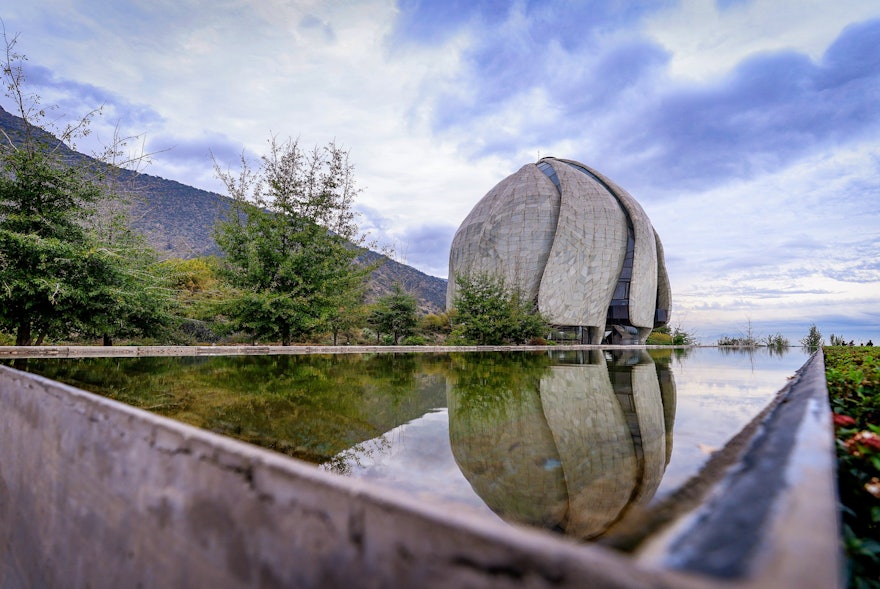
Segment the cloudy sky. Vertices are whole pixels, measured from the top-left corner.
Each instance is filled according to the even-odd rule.
[[[116,124],[125,132],[144,134],[148,151],[158,151],[146,172],[222,193],[209,153],[232,165],[243,152],[256,158],[272,134],[319,146],[333,140],[350,150],[362,192],[360,206],[373,237],[394,246],[399,259],[432,275],[446,277],[449,242],[459,223],[493,185],[526,163],[550,155],[578,160],[603,172],[639,200],[663,240],[673,291],[673,323],[696,333],[705,344],[752,328],[759,337],[779,332],[799,341],[814,321],[824,334],[880,343],[880,23],[878,0],[653,0],[515,1],[437,0],[0,0],[0,15],[8,35],[19,34],[17,50],[26,54],[29,83],[46,104],[58,104],[53,116],[74,116],[104,104],[94,137],[107,143]]]

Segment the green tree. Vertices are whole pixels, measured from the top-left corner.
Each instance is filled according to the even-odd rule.
[[[815,349],[823,345],[823,339],[821,333],[815,324],[811,324],[808,335],[801,339],[802,346],[811,349]]]
[[[367,321],[367,306],[364,301],[365,299],[366,285],[360,273],[356,272],[350,275],[350,283],[347,288],[342,288],[336,294],[334,305],[328,309],[327,321],[332,337],[332,345],[338,345],[339,336],[343,335],[348,343],[355,334]]]
[[[273,136],[269,141],[269,149],[257,170],[243,157],[238,175],[222,170],[215,160],[215,169],[233,200],[233,205],[226,218],[218,223],[214,236],[225,255],[223,275],[237,291],[227,311],[237,327],[257,337],[280,340],[285,346],[299,338],[330,329],[341,305],[351,305],[352,293],[360,290],[374,266],[356,261],[365,240],[358,227],[353,202],[358,193],[348,153],[332,143],[306,152],[292,139],[280,144]]]
[[[482,274],[477,275],[460,275],[455,277],[458,288],[454,303],[455,319],[452,336],[481,345],[520,344],[546,334],[549,328],[547,321],[537,310],[533,302],[525,298],[519,290],[506,287],[504,279]]]
[[[416,297],[405,291],[399,283],[394,283],[391,293],[378,299],[370,316],[369,323],[379,335],[384,333],[392,336],[394,345],[398,344],[400,339],[413,333],[418,322]]]
[[[41,344],[46,337],[61,337],[73,334],[111,336],[126,333],[145,333],[153,330],[162,304],[162,291],[143,281],[150,266],[148,251],[130,236],[113,242],[102,241],[98,223],[99,205],[110,197],[105,167],[98,161],[75,154],[67,147],[87,134],[94,111],[54,135],[41,127],[52,128],[37,96],[26,92],[22,63],[25,57],[15,52],[16,38],[9,39],[4,32],[5,54],[2,66],[2,77],[6,95],[15,105],[22,122],[15,131],[0,138],[0,329],[14,333],[16,345]]]

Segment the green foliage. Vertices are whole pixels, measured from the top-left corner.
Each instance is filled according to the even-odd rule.
[[[396,346],[402,337],[408,336],[413,333],[418,322],[417,312],[417,302],[415,296],[407,293],[399,283],[395,283],[390,294],[378,299],[369,317],[369,323],[378,334],[391,334],[391,343]]]
[[[668,333],[668,330],[662,331],[656,329],[651,332],[646,340],[646,345],[673,345],[673,339],[672,335]]]
[[[129,228],[126,219],[121,213],[108,215],[105,210],[101,225],[91,225],[92,232],[101,246],[90,255],[96,258],[103,258],[95,268],[101,270],[100,279],[92,284],[86,299],[81,306],[81,311],[89,317],[79,331],[82,337],[103,337],[105,345],[111,344],[114,338],[150,337],[164,334],[171,324],[170,307],[173,293],[160,266],[155,251],[147,246],[142,236]]]
[[[740,332],[739,336],[722,336],[717,342],[717,346],[749,347],[750,348],[758,347],[761,343],[753,331],[750,318],[746,326],[745,330]]]
[[[431,313],[422,317],[419,321],[418,329],[423,332],[437,334],[447,334],[451,330],[449,314],[445,313]]]
[[[225,310],[237,328],[264,339],[277,340],[288,346],[294,338],[302,338],[340,326],[344,319],[339,310],[350,306],[362,293],[366,278],[375,266],[355,263],[364,239],[360,235],[352,205],[358,190],[354,188],[353,168],[348,162],[348,153],[331,144],[305,153],[295,141],[279,143],[273,138],[258,170],[253,170],[245,159],[238,177],[215,167],[234,201],[231,211],[216,227],[215,235],[218,245],[226,255],[222,275],[237,292]]]
[[[449,344],[448,337],[451,330],[451,313],[440,312],[442,313],[430,313],[421,317],[417,326],[417,331],[422,337],[426,344],[445,345]]]
[[[443,371],[443,363],[426,355],[379,354],[371,356],[342,355],[292,355],[232,356],[205,358],[87,358],[74,361],[29,359],[28,370],[204,429],[230,436],[312,462],[321,463],[359,442],[375,438],[401,424],[417,418],[445,401],[444,387],[432,387],[433,393],[420,392],[417,386],[425,381],[414,377],[422,366],[435,365],[435,372]]]
[[[757,347],[759,343],[758,340],[750,336],[722,336],[717,342],[718,346],[752,347]]]
[[[873,347],[826,347],[824,351],[828,388],[834,416],[837,448],[839,493],[842,506],[844,544],[849,564],[849,587],[878,587],[880,576],[880,359]]]
[[[653,330],[646,340],[646,344],[651,345],[663,345],[686,346],[696,345],[698,342],[696,336],[682,328],[681,326],[677,326],[671,329],[667,324]]]
[[[821,333],[815,324],[811,324],[808,335],[801,339],[800,342],[802,346],[811,349],[815,349],[823,345],[823,341]]]
[[[780,333],[773,335],[769,335],[765,340],[765,345],[770,348],[781,350],[788,348],[790,344],[789,340]]]
[[[455,321],[450,342],[483,345],[521,344],[546,334],[549,330],[549,325],[545,318],[537,311],[533,302],[525,299],[519,290],[508,288],[502,278],[483,275],[456,275],[457,291],[454,304],[455,310]]]
[[[154,256],[126,227],[116,214],[102,216],[101,206],[110,201],[112,188],[90,162],[62,157],[63,146],[86,134],[91,114],[63,130],[57,138],[37,126],[45,123],[45,111],[40,107],[38,97],[25,93],[22,57],[14,52],[15,39],[5,38],[7,50],[2,75],[7,97],[15,103],[24,122],[23,130],[14,139],[5,134],[0,143],[0,329],[15,334],[15,345],[41,344],[45,338],[79,336],[103,336],[106,344],[115,336],[156,333],[165,324],[168,293],[159,277],[153,273]]]
[[[220,261],[214,257],[183,259],[171,258],[160,263],[156,266],[174,293],[174,306],[176,313],[176,330],[168,335],[167,340],[182,344],[211,343],[219,341],[221,337],[230,333],[232,329],[223,312],[234,291],[220,278]]]
[[[494,353],[489,355],[481,354],[454,354],[449,357],[447,381],[449,385],[450,413],[454,420],[479,423],[483,432],[503,427],[510,414],[518,415],[517,408],[536,400],[539,395],[541,378],[550,372],[551,359],[545,354]]]

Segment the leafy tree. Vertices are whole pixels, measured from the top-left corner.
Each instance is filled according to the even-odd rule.
[[[811,324],[808,335],[801,339],[802,346],[811,349],[815,349],[823,345],[823,339],[821,333],[815,324]]]
[[[401,338],[413,333],[418,322],[416,297],[405,291],[399,283],[394,283],[390,294],[378,299],[370,316],[370,323],[379,335],[386,333],[392,335],[394,346],[398,344]]]
[[[332,336],[332,345],[338,345],[339,336],[343,335],[348,343],[355,334],[367,321],[367,307],[364,301],[366,286],[359,272],[351,274],[350,278],[352,283],[349,288],[342,289],[337,295],[335,306],[330,308],[327,316],[327,320]]]
[[[455,323],[452,336],[481,345],[492,345],[525,343],[548,332],[548,322],[537,310],[533,302],[526,299],[518,289],[511,289],[506,286],[503,279],[484,274],[455,276],[458,288],[454,303]]]
[[[77,330],[82,336],[101,337],[104,345],[113,345],[114,338],[159,335],[170,326],[171,318],[169,311],[171,292],[161,271],[154,251],[144,245],[142,236],[131,233],[126,239],[105,245],[93,254],[92,280],[89,284],[86,298],[79,307],[84,318]]]
[[[273,136],[269,141],[269,149],[257,170],[243,157],[238,176],[222,170],[215,160],[215,169],[234,202],[229,214],[216,226],[215,237],[225,256],[223,274],[237,292],[227,310],[238,328],[267,339],[280,339],[283,345],[289,345],[293,340],[331,328],[334,319],[338,321],[340,307],[350,305],[374,266],[355,262],[365,241],[357,225],[353,204],[357,192],[348,153],[332,143],[306,152],[293,139],[280,143]]]
[[[5,58],[2,63],[2,75],[6,96],[12,100],[23,123],[16,131],[0,138],[0,329],[14,332],[16,345],[40,344],[47,337],[63,337],[74,333],[105,336],[105,343],[116,335],[153,332],[163,303],[163,291],[152,281],[145,281],[151,263],[147,249],[129,234],[123,239],[104,241],[97,222],[99,206],[109,198],[108,184],[103,182],[105,169],[98,161],[75,156],[66,145],[86,135],[94,111],[59,132],[57,137],[41,128],[48,126],[46,111],[40,107],[39,98],[26,92],[22,62],[26,58],[15,52],[16,38],[9,39],[4,32]]]

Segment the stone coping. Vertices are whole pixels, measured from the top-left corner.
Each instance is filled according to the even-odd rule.
[[[222,346],[0,346],[0,358],[35,358],[58,357],[68,358],[85,357],[127,357],[259,355],[351,354],[396,353],[451,353],[456,352],[537,351],[607,349],[672,349],[672,346],[647,346],[643,345],[621,346],[593,345],[530,345],[508,346],[332,346],[306,345],[279,346],[271,345],[224,345]]]

